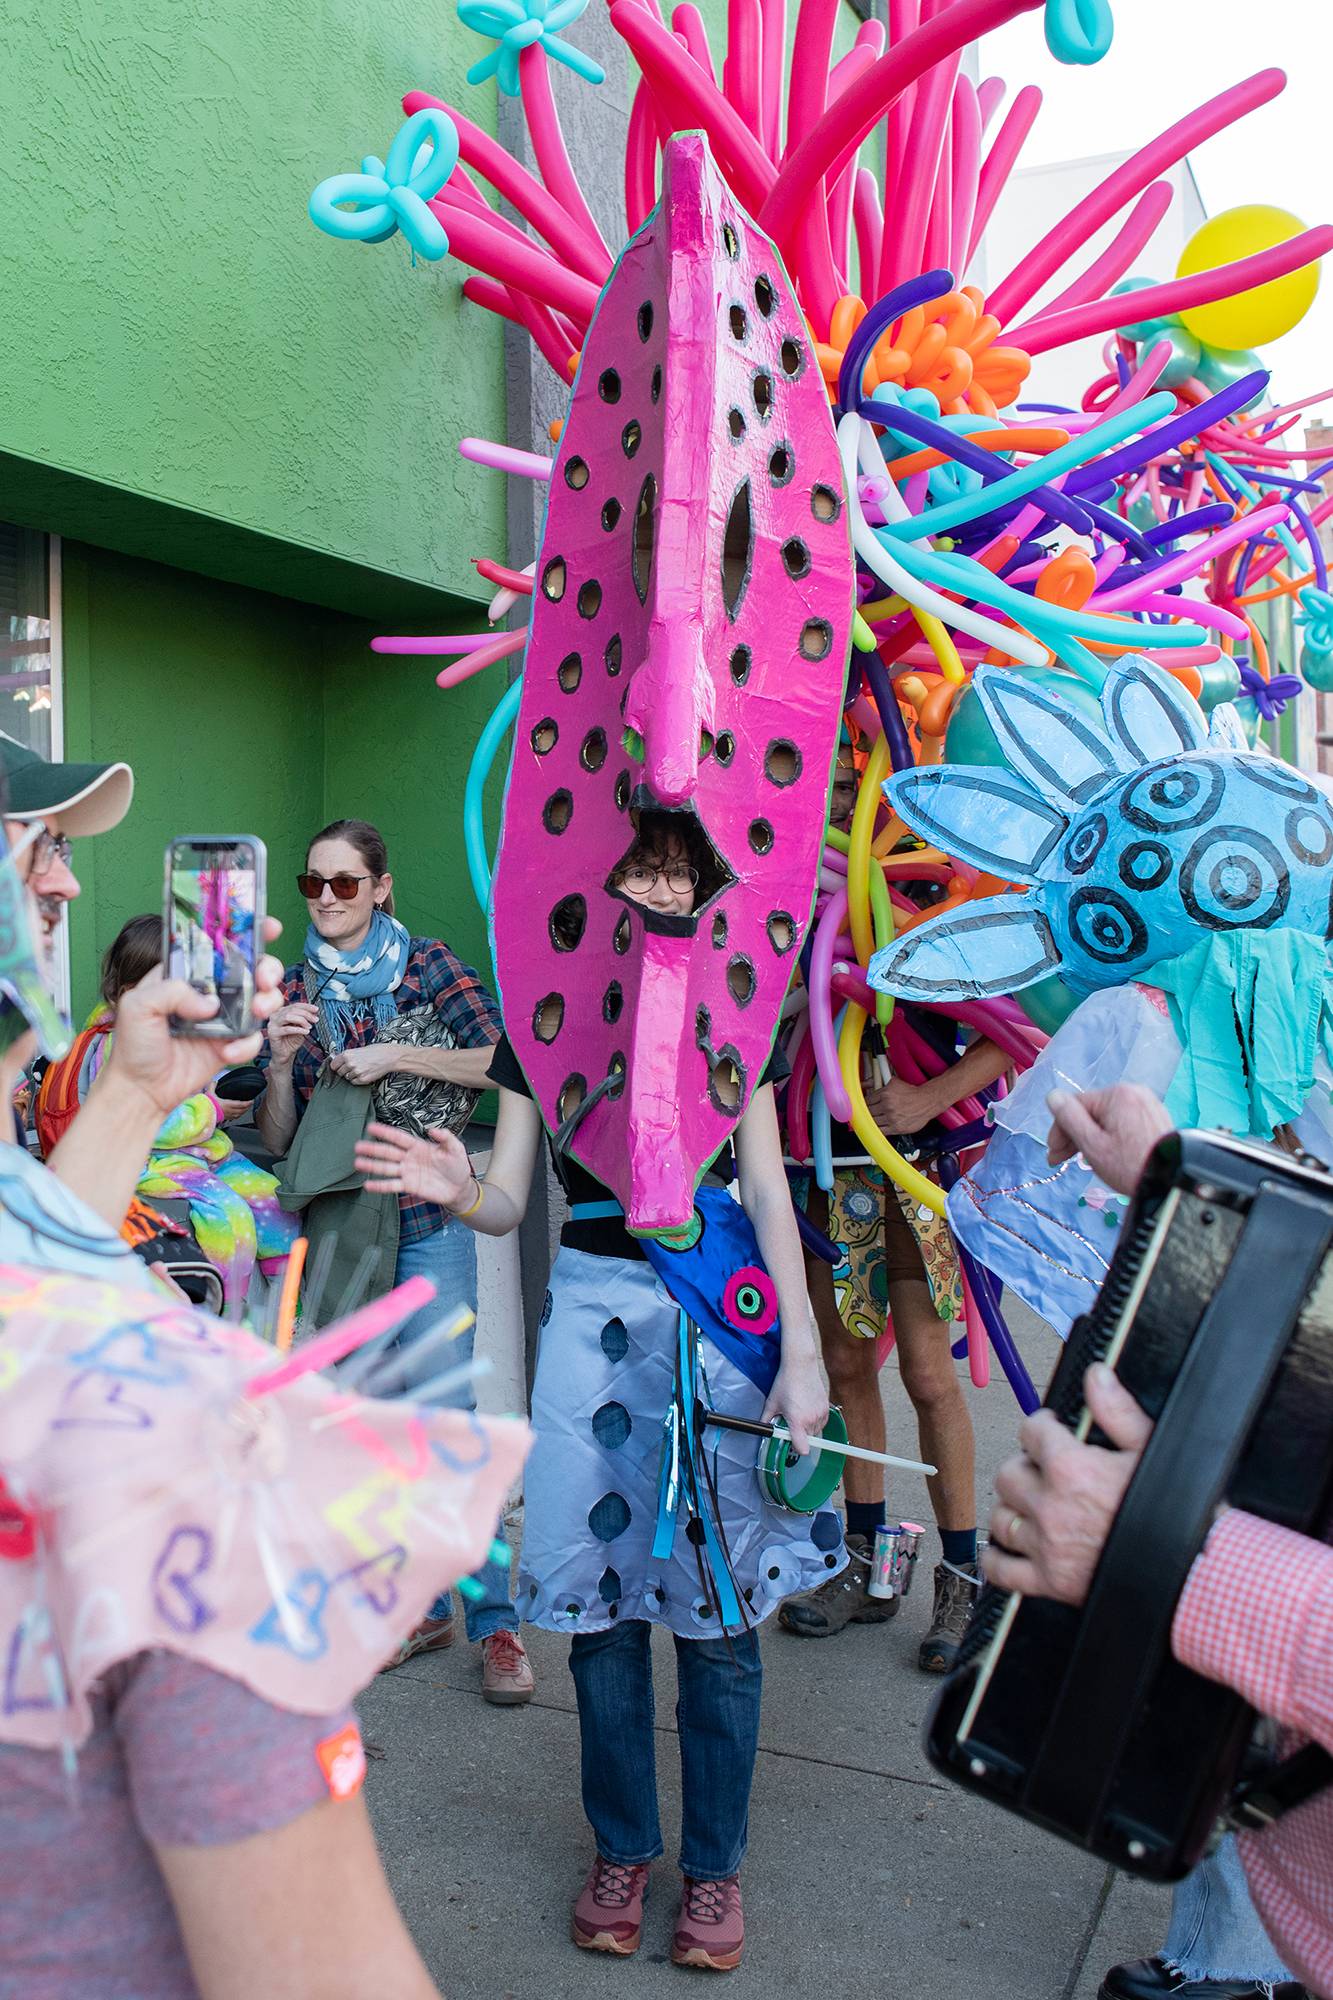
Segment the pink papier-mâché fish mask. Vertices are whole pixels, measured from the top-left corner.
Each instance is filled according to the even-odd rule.
[[[617,262],[589,329],[550,484],[492,904],[493,947],[509,1038],[557,1140],[619,1197],[631,1228],[648,1234],[689,1224],[696,1184],[759,1087],[812,904],[841,715],[854,600],[854,570],[831,410],[807,327],[778,253],[727,191],[701,134],[683,133],[664,149],[661,201]],[[644,808],[670,812],[700,877],[692,916],[661,916],[623,895],[612,879],[635,840],[635,817]]]

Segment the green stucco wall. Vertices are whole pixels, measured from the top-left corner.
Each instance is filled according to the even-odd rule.
[[[413,932],[443,936],[489,978],[489,953],[461,855],[461,801],[470,749],[503,685],[501,668],[444,695],[434,687],[429,662],[383,661],[366,651],[371,628],[358,621],[84,546],[66,544],[61,555],[66,756],[126,759],[136,771],[133,811],[117,830],[76,847],[75,867],[85,891],[71,913],[71,984],[76,1021],[93,1001],[99,956],[127,916],[161,907],[163,849],[175,833],[258,833],[269,849],[271,910],[285,922],[287,956],[298,955],[306,918],[294,884],[309,835],[335,816],[369,817],[387,836],[401,918]]]
[[[0,451],[17,492],[24,460],[78,475],[112,502],[94,525],[67,494],[70,514],[23,521],[144,552],[144,540],[117,535],[115,496],[163,503],[192,515],[198,552],[168,557],[209,570],[208,521],[476,598],[470,555],[503,552],[502,482],[462,465],[454,449],[460,433],[504,434],[503,369],[499,323],[461,300],[459,265],[413,266],[402,239],[375,248],[337,243],[311,226],[304,211],[314,181],[385,151],[401,120],[400,95],[411,86],[466,95],[471,117],[494,131],[495,87],[468,90],[462,73],[480,47],[445,7],[423,9],[408,0],[52,0],[7,12],[0,77],[0,131],[5,135],[4,338],[0,345]]]

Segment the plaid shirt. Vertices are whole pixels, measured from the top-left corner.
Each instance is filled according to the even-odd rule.
[[[460,1048],[490,1047],[500,1039],[502,1023],[499,1006],[474,969],[462,962],[440,940],[411,938],[406,970],[394,996],[399,1014],[432,1005]],[[327,1057],[315,1030],[306,1036],[294,1059],[292,1078],[298,1117],[304,1112]],[[400,1195],[400,1243],[417,1242],[439,1230],[448,1219],[443,1207]],[[376,1041],[376,1022],[368,1006],[350,1027],[345,1047],[359,1049]],[[304,964],[286,968],[282,988],[284,1004],[306,999]],[[266,1038],[258,1065],[266,1071],[271,1055]]]
[[[1311,1739],[1333,1751],[1333,1548],[1236,1509],[1215,1523],[1186,1583],[1173,1620],[1172,1650],[1176,1658],[1204,1676],[1240,1692],[1258,1710],[1297,1734],[1282,1747],[1291,1751],[1300,1739]],[[1333,1995],[1333,1788],[1326,1788],[1261,1833],[1243,1833],[1239,1845],[1248,1884],[1263,1923],[1287,1964],[1319,1995]]]

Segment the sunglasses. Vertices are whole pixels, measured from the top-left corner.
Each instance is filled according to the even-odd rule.
[[[329,878],[310,872],[299,874],[297,878],[298,891],[306,900],[319,900],[325,886],[331,888],[335,897],[341,901],[355,900],[360,882],[373,878],[367,875],[339,873]]]

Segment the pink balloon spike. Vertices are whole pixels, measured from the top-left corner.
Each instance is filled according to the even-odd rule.
[[[786,1121],[789,1150],[793,1159],[801,1163],[809,1162],[812,1157],[809,1123],[809,1109],[810,1095],[815,1075],[815,1054],[813,1040],[808,1031],[792,1056],[792,1072],[786,1099]]]
[[[723,95],[751,132],[758,132],[760,124],[759,96],[762,65],[762,18],[759,0],[728,0],[728,37],[723,69]]]
[[[1169,182],[1159,181],[1149,186],[1138,200],[1130,214],[1108,246],[1059,296],[1048,303],[1042,310],[1051,313],[1100,298],[1129,271],[1170,208],[1174,192]]]
[[[651,211],[656,199],[655,166],[660,136],[650,90],[645,80],[640,78],[632,104],[626,141],[625,166],[625,198],[628,230],[631,235],[636,233]]]
[[[803,275],[808,261],[808,233],[814,193],[823,177],[838,174],[877,122],[910,84],[987,32],[1042,4],[1042,0],[957,0],[951,7],[884,54],[826,113],[795,148],[789,148],[781,170],[756,213],[758,223],[788,255],[796,270]]]
[[[539,44],[531,44],[520,52],[519,66],[523,112],[543,182],[610,267],[612,257],[584,197],[567,152],[550,85],[549,71],[545,51]]]
[[[787,149],[789,154],[825,113],[831,89],[830,65],[840,0],[801,0],[793,45],[787,112]],[[840,178],[832,175],[820,186],[812,187],[807,232],[807,255],[799,276],[808,314],[818,336],[826,336],[835,303],[845,287],[838,271],[830,222],[830,193]],[[854,48],[844,62],[856,62],[859,52]]]
[[[763,24],[760,123],[760,139],[765,154],[775,167],[783,148],[782,114],[785,52],[786,48],[786,0],[760,0]]]
[[[968,260],[974,216],[977,203],[983,129],[982,114],[977,92],[967,75],[960,75],[955,87],[951,123],[951,208],[948,249],[943,263],[961,280]]]
[[[861,168],[857,170],[853,195],[853,218],[860,286],[863,292],[871,288],[876,280],[877,264],[884,223],[878,185],[869,169]]]
[[[716,67],[706,26],[699,10],[692,0],[682,0],[671,13],[671,30],[715,88],[717,83]]]
[[[378,636],[370,641],[370,650],[381,655],[416,657],[458,657],[474,655],[493,648],[498,636],[492,632],[477,634],[414,636]]]
[[[1035,355],[1133,320],[1184,311],[1194,306],[1211,303],[1285,275],[1323,257],[1333,246],[1333,226],[1322,225],[1249,257],[1163,284],[1037,319],[1006,332],[1006,339]]]
[[[600,253],[551,194],[497,142],[458,111],[440,99],[422,91],[412,91],[403,97],[403,109],[410,116],[425,106],[446,110],[458,129],[461,161],[483,175],[490,185],[522,214],[565,262],[600,288],[610,273],[610,255]]]
[[[549,481],[553,462],[540,454],[479,438],[465,437],[459,440],[458,449],[461,456],[468,460],[511,475]]]
[[[1006,328],[1068,257],[1151,181],[1177,163],[1191,149],[1282,92],[1286,78],[1279,69],[1262,72],[1218,95],[1180,120],[1113,171],[1032,249],[1025,259],[989,294],[988,307]],[[1140,319],[1159,309],[1154,307],[1131,316]],[[1103,331],[1101,323],[1088,331]]]
[[[1028,85],[1018,92],[980,169],[977,200],[968,246],[968,261],[974,254],[998,200],[1041,108],[1043,97],[1039,87]]]
[[[910,134],[905,182],[895,188],[894,229],[897,247],[890,283],[896,284],[926,268],[924,253],[931,198],[945,142],[948,109],[960,57],[955,53],[935,63],[925,75],[918,90]]]
[[[507,236],[495,220],[485,221],[469,209],[438,196],[428,204],[446,227],[453,256],[498,280],[529,293],[540,301],[566,313],[580,326],[586,326],[598,296],[598,288],[557,262],[550,254],[535,245]]]
[[[1117,413],[1136,401],[1141,401],[1154,387],[1162,370],[1170,359],[1171,347],[1169,340],[1160,339],[1147,350],[1140,363],[1117,394],[1110,399],[1100,414],[1105,416]],[[1127,501],[1135,496],[1131,493],[1127,497]],[[1160,500],[1160,491],[1156,497]]]
[[[922,267],[929,269],[949,267],[950,237],[952,222],[952,185],[953,147],[952,124],[954,92],[958,80],[955,76],[943,122],[942,140],[933,184],[922,249]]]
[[[436,683],[441,689],[448,690],[498,662],[522,650],[527,641],[527,630],[523,630],[503,635],[489,647],[457,661],[453,666],[443,669],[436,677]]]
[[[831,1116],[840,1121],[850,1120],[851,1106],[838,1061],[831,1003],[832,964],[841,929],[847,918],[848,900],[845,888],[833,896],[815,930],[808,985],[810,998],[809,1019],[816,1063]]]
[[[269,1395],[306,1375],[336,1362],[377,1336],[401,1324],[436,1296],[436,1288],[428,1278],[417,1276],[370,1303],[299,1348],[290,1357],[248,1379],[241,1392],[248,1401]]]
[[[850,291],[853,182],[857,172],[854,159],[843,171],[827,196],[828,232],[837,295]],[[872,39],[859,37],[855,46],[835,68],[830,79],[830,96],[835,98],[876,59]],[[881,30],[880,24],[871,22],[862,26]]]
[[[981,81],[977,88],[977,97],[982,123],[983,138],[1006,95],[1006,86],[1004,80],[998,77],[989,77]]]
[[[666,116],[662,121],[667,130],[696,126],[704,130],[742,205],[752,214],[757,212],[774,180],[774,169],[757,142],[701,70],[670,32],[661,27],[637,0],[611,0],[611,23],[635,56]]]
[[[973,1385],[979,1388],[987,1387],[990,1379],[989,1342],[986,1327],[965,1273],[962,1278],[964,1313],[970,1376]]]

